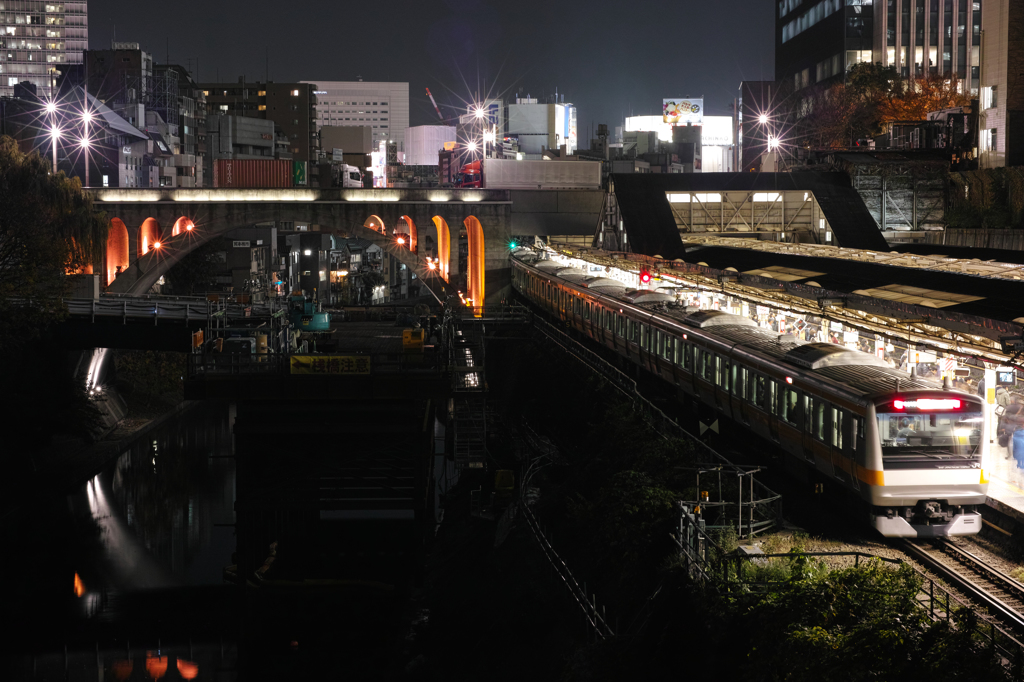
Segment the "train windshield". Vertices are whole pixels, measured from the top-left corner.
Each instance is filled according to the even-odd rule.
[[[876,412],[884,465],[887,469],[912,468],[974,468],[980,465],[982,430],[984,419],[980,405],[966,403],[963,408],[955,410],[915,411],[900,404],[901,410],[892,403],[878,407]]]

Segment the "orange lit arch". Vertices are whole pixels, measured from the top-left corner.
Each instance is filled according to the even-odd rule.
[[[418,242],[417,229],[412,219],[405,215],[404,215],[399,219],[405,222],[408,228],[409,238],[409,242],[408,247],[411,253],[417,253],[417,244]]]
[[[478,308],[483,306],[485,293],[485,254],[484,237],[481,223],[473,215],[463,220],[466,228],[468,244],[467,273],[467,299],[471,301],[471,305]]]
[[[172,229],[171,234],[172,237],[187,232],[193,231],[195,228],[194,222],[190,219],[183,216],[176,221]]]
[[[138,240],[138,247],[137,251],[139,257],[146,255],[152,249],[154,244],[159,242],[163,236],[158,222],[152,218],[147,218],[142,224],[139,229]]]
[[[384,222],[378,215],[372,215],[364,222],[363,226],[369,229],[373,230],[382,234],[386,234],[386,227]]]
[[[451,251],[450,246],[451,242],[450,231],[448,226],[445,220],[439,216],[434,216],[432,220],[436,228],[437,236],[437,249],[438,265],[437,272],[445,281],[449,281],[450,255]]]
[[[129,267],[129,236],[127,228],[121,219],[114,217],[110,222],[108,234],[106,253],[106,284],[109,285],[115,278],[119,265],[122,272]]]

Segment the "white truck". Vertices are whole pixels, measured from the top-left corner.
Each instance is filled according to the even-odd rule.
[[[345,188],[359,188],[363,187],[362,175],[357,167],[345,164],[343,164],[338,168],[339,180],[339,184]]]
[[[459,176],[458,186],[466,188],[478,187],[498,189],[599,189],[601,185],[601,163],[588,161],[511,160],[507,159],[484,159],[483,164],[483,177],[481,182],[480,161],[476,161],[464,166]]]

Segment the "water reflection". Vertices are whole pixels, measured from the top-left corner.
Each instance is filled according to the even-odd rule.
[[[29,679],[42,680],[65,680],[73,682],[121,682],[139,680],[228,680],[236,678],[233,671],[238,656],[233,646],[202,645],[198,646],[179,646],[158,650],[113,650],[101,648],[97,651],[73,651],[33,656],[24,670],[29,674]]]
[[[235,468],[232,456],[231,417],[227,406],[204,404],[141,440],[69,498],[80,547],[76,568],[86,588],[86,594],[111,590],[128,592],[189,585],[220,584],[222,567],[231,563],[230,556],[235,544],[233,535],[235,487]]]

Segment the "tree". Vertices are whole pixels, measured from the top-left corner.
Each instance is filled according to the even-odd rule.
[[[0,327],[0,349],[8,350],[37,336],[44,327],[64,315],[62,300],[70,287],[69,273],[79,272],[101,259],[107,231],[105,216],[94,213],[91,198],[82,188],[78,178],[69,179],[63,173],[51,174],[49,164],[36,153],[26,155],[20,151],[15,140],[8,136],[0,136],[0,313],[5,321]]]
[[[381,272],[375,270],[371,270],[361,274],[364,297],[368,303],[372,303],[373,299],[373,292],[376,287],[386,285],[387,281]]]
[[[107,235],[107,221],[103,215],[94,213],[91,199],[77,179],[68,179],[63,173],[51,174],[49,164],[37,154],[22,154],[13,138],[0,135],[0,317],[0,376],[4,377],[7,389],[0,401],[0,418],[7,432],[32,449],[45,446],[56,433],[88,438],[96,422],[96,412],[81,382],[75,382],[62,361],[63,349],[43,334],[49,325],[63,318],[67,311],[62,301],[71,283],[68,273],[79,272],[100,259]],[[14,454],[24,452],[19,448],[7,448]]]

